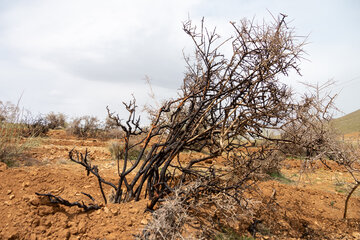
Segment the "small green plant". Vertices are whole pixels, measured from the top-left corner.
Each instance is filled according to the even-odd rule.
[[[335,191],[339,193],[347,193],[347,189],[346,191],[345,187],[341,186],[335,186]]]
[[[254,238],[250,236],[247,236],[241,235],[234,230],[233,228],[229,227],[223,227],[222,230],[222,232],[217,234],[215,237],[216,240],[254,240]]]
[[[339,193],[347,193],[348,191],[346,187],[346,183],[342,180],[336,179],[336,181],[334,185],[335,187],[335,191]]]
[[[123,159],[124,155],[124,146],[123,146],[118,142],[111,142],[108,147],[109,150],[112,157],[112,159]]]
[[[273,179],[285,184],[292,184],[294,181],[286,177],[282,174],[279,172],[273,172],[269,174]]]

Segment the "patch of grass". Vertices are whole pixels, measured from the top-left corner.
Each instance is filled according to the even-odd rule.
[[[27,150],[37,145],[38,141],[33,137],[25,138],[22,137],[22,133],[23,129],[21,124],[16,123],[0,122],[0,161],[5,163],[9,167],[14,167],[19,166],[20,161],[25,157]]]
[[[238,234],[233,228],[229,227],[222,227],[222,232],[217,234],[214,239],[217,240],[255,240],[253,237],[245,236]]]
[[[269,174],[271,177],[273,179],[285,184],[290,184],[294,183],[294,181],[286,177],[282,174],[279,172],[273,172]]]
[[[348,192],[346,186],[345,182],[337,180],[335,184],[334,183],[335,187],[335,191],[339,193],[346,193]]]
[[[112,159],[116,160],[117,159],[123,159],[124,151],[124,146],[122,145],[118,142],[111,142],[108,147],[108,151],[109,150],[112,157]]]
[[[118,142],[111,142],[108,147],[109,152],[110,150],[111,155],[114,160],[119,159],[124,159],[125,155],[125,152],[124,145]],[[142,150],[140,147],[136,146],[137,147],[130,148],[128,151],[128,160],[132,160],[130,161],[137,160],[137,159],[140,154]],[[146,156],[146,150],[142,157],[143,160]]]

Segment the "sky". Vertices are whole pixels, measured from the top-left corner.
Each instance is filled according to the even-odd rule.
[[[191,41],[182,30],[182,23],[189,18],[198,24],[203,16],[208,28],[216,27],[223,38],[234,35],[229,21],[239,22],[243,18],[254,19],[259,22],[272,20],[271,12],[275,16],[280,13],[288,15],[288,23],[299,36],[308,36],[308,43],[304,49],[307,54],[301,64],[302,77],[293,74],[282,80],[299,92],[305,91],[299,81],[311,83],[322,82],[332,79],[336,81],[332,91],[339,94],[336,103],[344,114],[360,109],[360,1],[354,0],[304,0],[300,1],[272,0],[180,0],[134,0],[130,1],[116,0],[103,1],[99,0],[0,0],[0,101],[10,101],[15,103],[21,98],[20,105],[35,114],[54,112],[64,113],[71,118],[86,115],[92,115],[104,119],[106,115],[106,105],[126,118],[122,102],[130,100],[134,94],[140,111],[147,104],[155,105],[165,99],[175,97],[181,85],[186,65],[182,54],[191,55],[194,49]],[[150,79],[156,102],[150,96],[150,89],[145,80],[146,76]]]

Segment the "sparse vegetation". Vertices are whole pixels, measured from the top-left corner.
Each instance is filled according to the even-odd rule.
[[[108,148],[113,159],[115,160],[119,159],[123,159],[124,151],[124,147],[118,142],[114,141],[109,144]]]
[[[0,125],[0,161],[6,163],[9,167],[18,165],[21,157],[23,157],[27,149],[32,145],[31,138],[23,139],[24,133],[28,133],[28,129],[21,123],[22,119],[21,120],[22,114],[18,106],[11,103],[10,102],[4,103],[0,101],[0,114],[1,118]]]
[[[96,179],[104,203],[131,203],[148,198],[146,210],[152,212],[152,218],[145,225],[142,232],[136,236],[140,239],[254,239],[259,235],[271,235],[275,231],[299,228],[301,233],[295,236],[302,238],[319,237],[306,220],[300,221],[295,214],[287,214],[288,208],[279,214],[283,206],[277,204],[275,185],[291,189],[293,181],[281,174],[282,162],[288,155],[304,162],[303,167],[311,167],[313,162],[319,161],[329,168],[328,161],[335,163],[348,171],[354,181],[345,201],[344,218],[346,218],[349,199],[360,184],[358,167],[359,153],[353,146],[340,142],[337,133],[331,126],[334,95],[321,92],[332,83],[321,85],[308,85],[312,91],[304,95],[300,101],[293,99],[290,89],[277,79],[291,71],[299,71],[299,63],[302,57],[304,41],[295,36],[292,29],[285,24],[285,15],[281,15],[274,23],[259,25],[244,19],[238,24],[231,22],[235,36],[222,40],[215,30],[211,31],[206,28],[203,19],[199,28],[190,21],[184,22],[183,29],[195,45],[195,56],[186,57],[187,70],[178,97],[165,102],[157,108],[149,110],[151,123],[149,127],[142,127],[135,98],[124,104],[129,116],[124,120],[109,109],[105,126],[95,117],[85,116],[73,119],[67,127],[68,133],[84,138],[107,138],[112,130],[116,139],[106,145],[116,163],[117,181],[113,182],[114,178],[105,179],[93,158],[89,159],[89,150],[82,153],[72,149],[69,153],[70,160],[81,166]],[[65,115],[51,113],[46,117],[20,124],[7,121],[12,117],[5,111],[0,111],[0,124],[28,127],[29,136],[46,133],[50,129],[66,126]],[[49,199],[53,205],[76,206],[90,212],[101,207],[90,194],[81,192],[90,202],[70,201],[53,193],[36,193]],[[274,185],[271,195],[262,194],[259,188],[259,181],[278,180],[269,182]],[[107,205],[103,212],[115,215],[123,215],[118,211],[110,211]],[[262,223],[276,222],[278,230]],[[226,46],[232,49],[232,54],[220,51]],[[336,186],[335,191],[339,192],[346,184]],[[183,153],[190,155],[189,159],[181,160]],[[277,223],[277,218],[281,215],[285,222]],[[326,203],[334,208],[335,200]],[[275,131],[277,136],[271,136],[270,131]],[[0,145],[0,149],[11,149]],[[131,221],[126,226],[133,226]],[[2,125],[2,132],[6,125]]]
[[[91,116],[81,116],[83,117],[78,117],[73,119],[70,123],[67,129],[67,132],[76,136],[86,138],[91,137],[93,138],[99,136],[103,131],[101,128],[101,124],[97,117]]]
[[[65,114],[61,113],[59,113],[55,114],[54,112],[50,112],[50,113],[46,115],[46,119],[48,123],[48,127],[51,129],[61,128],[65,128],[67,123],[66,122],[66,118]]]
[[[187,70],[179,97],[165,102],[151,117],[151,127],[147,129],[142,127],[137,112],[136,99],[124,104],[130,116],[124,121],[108,109],[108,115],[112,123],[123,130],[124,153],[121,168],[117,158],[118,182],[114,184],[101,178],[97,165],[92,165],[87,158],[88,153],[81,154],[71,150],[70,155],[71,160],[85,167],[86,171],[97,177],[101,193],[106,205],[107,199],[104,189],[105,184],[115,191],[114,203],[118,203],[149,198],[148,210],[153,211],[160,200],[161,204],[154,214],[155,225],[148,225],[141,237],[145,239],[174,239],[186,236],[185,229],[191,228],[190,233],[197,238],[214,238],[224,227],[235,229],[232,225],[244,218],[251,218],[254,203],[246,197],[256,184],[261,175],[279,170],[279,162],[283,159],[275,144],[280,139],[271,139],[264,133],[268,130],[276,128],[285,118],[293,105],[290,92],[287,86],[278,81],[279,75],[287,75],[290,70],[299,71],[298,65],[301,58],[303,42],[298,40],[285,23],[285,16],[280,16],[276,23],[259,26],[248,20],[241,21],[239,25],[231,22],[235,35],[232,39],[222,40],[218,34],[205,28],[203,20],[199,29],[189,21],[185,22],[183,26],[184,32],[192,39],[196,49],[194,58],[186,58]],[[183,151],[190,151],[200,154],[183,165],[177,159]],[[212,160],[217,158],[224,158],[224,166],[202,165],[208,160]],[[221,53],[221,48],[228,43],[233,50],[232,55],[228,56]],[[84,128],[79,121],[74,121],[74,133],[82,133]],[[131,151],[138,148],[136,158],[132,160]],[[213,208],[210,214],[204,209]]]

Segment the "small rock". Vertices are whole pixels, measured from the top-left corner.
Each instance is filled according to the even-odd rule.
[[[132,208],[128,210],[129,213],[133,214],[137,213],[137,209]]]
[[[86,222],[84,221],[80,221],[78,225],[78,232],[80,233],[84,233],[86,230]]]
[[[146,219],[142,219],[140,223],[143,225],[147,225],[148,224],[148,220]]]
[[[1,162],[0,163],[0,172],[6,171],[8,167],[7,166],[5,163]]]
[[[116,208],[112,208],[109,210],[113,213],[112,214],[116,216],[117,214],[118,216],[118,209]]]
[[[23,188],[25,188],[30,186],[30,183],[29,182],[25,182],[22,184]]]
[[[353,232],[352,235],[355,239],[360,239],[360,233],[358,232]]]
[[[30,240],[37,240],[37,237],[35,233],[32,233],[30,236]]]
[[[10,206],[12,204],[8,201],[4,201],[4,204],[8,206]]]
[[[36,218],[32,221],[32,225],[31,223],[32,227],[36,227],[40,225],[40,220],[37,218]]]
[[[30,196],[26,195],[24,196],[23,196],[22,200],[26,202],[30,201],[31,197],[30,199]]]
[[[70,231],[67,229],[65,230],[64,230],[60,232],[59,233],[58,237],[60,238],[58,239],[69,239],[71,235]]]
[[[7,195],[10,195],[12,192],[12,190],[8,190],[7,193]]]
[[[13,194],[9,196],[10,201],[11,200],[15,198],[15,194],[14,196]]]
[[[29,203],[34,206],[37,206],[41,204],[41,200],[36,196],[33,196],[29,197]]]
[[[110,213],[109,212],[109,208],[108,207],[104,207],[104,209],[103,209],[106,214]]]

